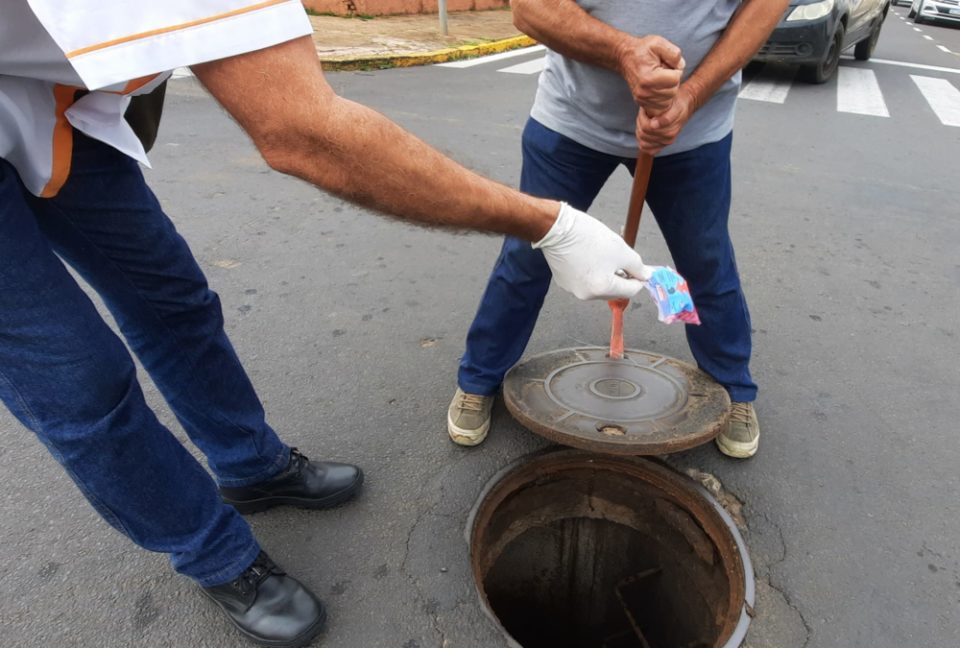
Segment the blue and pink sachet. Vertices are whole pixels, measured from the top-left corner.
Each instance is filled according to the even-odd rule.
[[[654,266],[652,275],[646,285],[658,308],[658,317],[659,321],[669,324],[676,321],[697,325],[701,323],[692,299],[686,280],[673,269],[665,266]]]

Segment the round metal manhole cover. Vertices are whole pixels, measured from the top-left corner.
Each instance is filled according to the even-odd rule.
[[[553,351],[528,358],[515,366],[506,375],[503,388],[504,399],[510,413],[528,429],[557,443],[583,449],[616,454],[642,455],[671,453],[706,443],[719,433],[729,414],[730,401],[726,390],[694,366],[670,357],[640,350],[626,349],[623,360],[610,360],[605,347],[581,347]]]

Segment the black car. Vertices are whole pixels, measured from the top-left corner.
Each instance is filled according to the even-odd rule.
[[[855,58],[859,60],[868,60],[873,52],[890,5],[890,0],[791,0],[790,6],[767,42],[753,59],[757,61],[792,63],[800,64],[800,78],[811,83],[823,83],[833,76],[838,66],[841,52],[853,46]]]

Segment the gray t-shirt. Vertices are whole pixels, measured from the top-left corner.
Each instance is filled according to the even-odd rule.
[[[616,72],[573,60],[548,49],[545,68],[541,75],[531,116],[545,126],[596,151],[626,157],[637,157],[635,128],[638,109],[626,81]],[[686,75],[691,74],[721,35],[739,4],[738,0],[577,0],[579,6],[595,18],[622,31],[637,35],[660,35],[680,47],[686,62]],[[678,153],[720,140],[733,129],[735,103],[740,81],[739,72],[719,89],[715,95],[692,116],[673,144],[663,150],[659,155]]]

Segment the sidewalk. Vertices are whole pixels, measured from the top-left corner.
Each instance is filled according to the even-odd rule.
[[[508,10],[450,13],[448,17],[448,35],[441,34],[439,20],[436,14],[349,18],[334,16],[310,16],[315,29],[314,40],[325,69],[369,69],[421,65],[488,54],[531,45],[535,42],[521,33],[512,25],[512,13]]]

